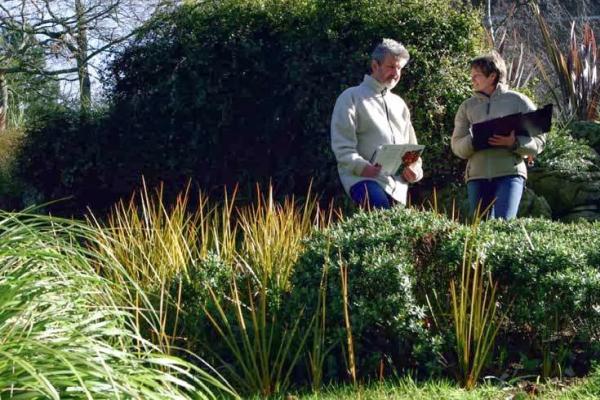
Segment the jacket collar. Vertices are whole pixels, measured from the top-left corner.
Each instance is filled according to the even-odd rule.
[[[483,100],[492,99],[508,91],[508,86],[505,84],[500,83],[498,84],[497,84],[496,88],[492,94],[488,96],[488,95],[482,92],[474,92],[474,96],[480,99],[485,99]]]
[[[366,74],[362,83],[362,85],[368,88],[377,94],[383,94],[388,92],[389,90],[382,84],[381,83],[371,76]]]

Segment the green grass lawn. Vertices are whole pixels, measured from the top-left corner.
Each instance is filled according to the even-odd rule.
[[[586,379],[573,381],[569,384],[561,383],[536,384],[532,382],[519,382],[503,388],[497,385],[481,384],[475,390],[467,391],[458,387],[450,381],[437,381],[415,382],[409,378],[403,378],[399,380],[362,386],[355,388],[350,385],[325,388],[322,392],[311,394],[290,394],[277,398],[283,400],[382,400],[392,399],[396,400],[463,399],[517,400],[522,399],[561,399],[565,400],[586,399],[600,399],[600,373],[596,374]]]

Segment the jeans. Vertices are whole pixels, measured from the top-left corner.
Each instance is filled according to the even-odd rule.
[[[471,214],[474,215],[478,208],[482,212],[492,204],[487,214],[489,218],[511,219],[516,217],[523,192],[525,183],[525,179],[520,176],[503,176],[491,179],[476,179],[467,182],[468,197]]]
[[[370,209],[379,208],[388,209],[396,202],[384,190],[379,184],[374,181],[368,180],[363,180],[353,185],[350,189],[350,195],[353,201],[362,207]]]

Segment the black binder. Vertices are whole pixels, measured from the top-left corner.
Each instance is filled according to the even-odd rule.
[[[538,133],[550,132],[551,126],[553,104],[548,104],[542,108],[528,113],[517,113],[498,118],[493,119],[472,125],[473,143],[474,150],[481,150],[492,147],[488,144],[488,140],[493,134],[508,136],[513,129],[516,135],[525,136],[530,136],[529,130]]]

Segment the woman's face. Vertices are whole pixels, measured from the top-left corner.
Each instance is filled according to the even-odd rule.
[[[473,90],[477,92],[481,92],[485,93],[489,95],[494,91],[496,86],[494,82],[495,82],[496,78],[496,73],[492,73],[486,77],[484,73],[480,69],[476,68],[471,68],[471,79]]]

